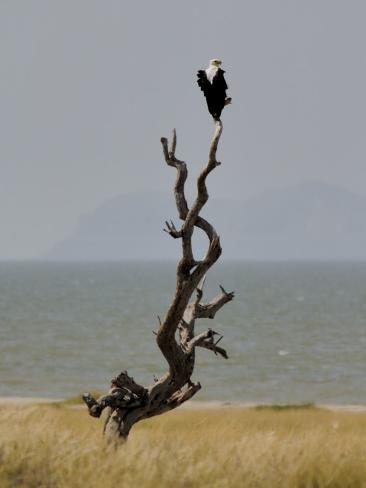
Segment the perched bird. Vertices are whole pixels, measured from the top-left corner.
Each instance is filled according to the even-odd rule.
[[[203,92],[207,102],[208,110],[215,120],[219,120],[224,106],[231,103],[231,98],[226,98],[226,91],[228,87],[225,80],[224,75],[225,71],[220,68],[222,62],[217,59],[212,59],[209,66],[206,70],[199,70],[197,74],[198,78],[197,83]]]

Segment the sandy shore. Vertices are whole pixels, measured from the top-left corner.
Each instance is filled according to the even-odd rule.
[[[59,399],[40,397],[0,397],[0,405],[29,405],[34,404],[56,402],[61,401],[63,401]]]
[[[212,401],[188,401],[179,408],[186,409],[207,409],[230,408],[240,408],[245,409],[257,407],[265,404],[250,402],[234,402]],[[0,397],[0,406],[4,405],[21,405],[44,404],[49,403],[62,402],[63,399],[48,398],[42,397]],[[335,411],[342,411],[358,413],[362,413],[366,412],[366,405],[356,405],[348,404],[344,405],[328,404],[316,404],[317,407]]]

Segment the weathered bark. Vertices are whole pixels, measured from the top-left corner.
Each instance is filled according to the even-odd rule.
[[[167,164],[177,169],[177,176],[174,188],[175,199],[179,217],[183,222],[181,227],[177,228],[172,221],[166,223],[166,232],[176,239],[182,239],[182,256],[177,266],[175,295],[163,320],[159,319],[160,325],[156,335],[156,341],[169,366],[167,373],[146,388],[138,384],[124,371],[112,380],[111,388],[108,394],[97,399],[86,393],[83,397],[91,416],[99,417],[104,409],[108,409],[104,432],[108,440],[114,442],[127,439],[132,426],[140,420],[162,414],[179,406],[191,398],[201,387],[200,383],[194,384],[191,379],[195,364],[196,347],[205,348],[227,359],[227,351],[217,345],[223,336],[210,329],[195,336],[195,319],[214,318],[217,311],[234,298],[234,292],[227,293],[221,285],[221,293],[207,304],[201,303],[206,273],[218,259],[221,253],[220,239],[213,225],[199,215],[209,196],[206,187],[206,177],[220,164],[216,158],[216,154],[223,127],[219,119],[215,124],[215,132],[210,146],[208,161],[198,176],[197,185],[197,197],[189,209],[185,195],[185,184],[188,174],[186,163],[175,156],[177,141],[175,129],[170,147],[166,138],[161,139],[163,153]],[[208,238],[207,252],[202,260],[196,260],[193,255],[192,238],[195,226],[203,230]],[[190,302],[191,298],[196,290],[195,300]]]

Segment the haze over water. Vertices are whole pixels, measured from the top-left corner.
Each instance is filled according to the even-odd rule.
[[[204,298],[212,298],[218,291],[218,283],[236,291],[235,300],[219,312],[214,321],[202,320],[198,323],[197,332],[211,327],[225,335],[220,345],[227,349],[229,356],[228,362],[206,350],[198,350],[194,380],[201,382],[203,389],[196,395],[197,400],[244,401],[271,402],[366,403],[366,263],[293,263],[229,263],[219,265],[208,274]],[[138,382],[151,383],[154,376],[165,372],[165,362],[156,345],[152,331],[157,328],[157,315],[163,317],[174,292],[175,282],[175,263],[0,263],[0,396],[33,396],[68,397],[90,389],[107,390],[111,377],[126,368]]]

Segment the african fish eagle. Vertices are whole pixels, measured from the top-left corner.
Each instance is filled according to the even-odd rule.
[[[225,71],[220,68],[222,62],[217,59],[212,59],[209,66],[206,70],[199,70],[197,74],[198,78],[197,83],[203,92],[207,102],[208,110],[215,120],[219,120],[224,106],[231,103],[231,98],[226,98],[226,91],[228,87],[225,80],[224,75]]]

